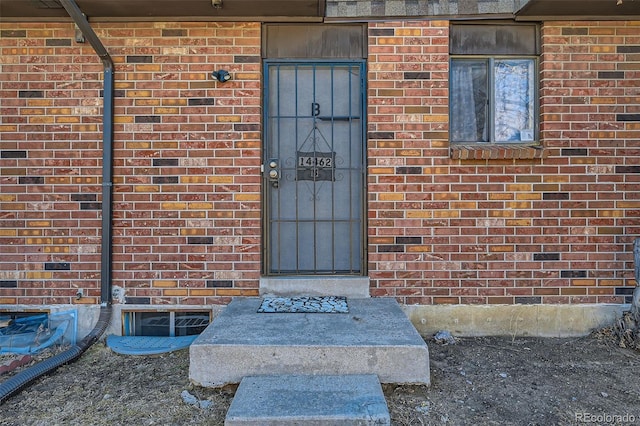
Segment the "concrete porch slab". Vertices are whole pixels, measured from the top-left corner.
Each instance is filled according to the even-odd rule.
[[[242,380],[226,416],[225,426],[272,425],[325,425],[329,424],[352,425],[390,425],[390,418],[387,405],[378,378],[373,375],[321,376],[295,375],[259,376],[247,377]]]
[[[331,375],[376,374],[382,383],[407,383],[426,384],[430,383],[428,347],[394,299],[388,298],[348,299],[349,313],[257,313],[262,298],[236,298],[228,306],[190,346],[190,379],[197,384],[210,387],[218,387],[230,383],[238,383],[246,376],[269,375]]]

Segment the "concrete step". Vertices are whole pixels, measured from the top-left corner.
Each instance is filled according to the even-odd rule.
[[[260,277],[259,291],[261,296],[343,296],[353,298],[366,298],[370,296],[369,291],[370,284],[369,277],[351,276],[311,276],[305,277],[295,276],[285,277]]]
[[[295,375],[279,375],[277,376],[258,376],[246,377],[242,380],[226,416],[225,426],[272,425],[371,425],[390,425],[390,418],[386,402],[378,378],[374,375],[321,376]]]
[[[347,299],[348,313],[258,313],[262,298],[235,298],[190,347],[190,366],[189,373],[191,381],[201,386],[219,387],[229,383],[239,383],[246,376],[271,375],[348,375],[375,374],[382,383],[403,383],[430,384],[428,347],[393,298],[378,298]]]

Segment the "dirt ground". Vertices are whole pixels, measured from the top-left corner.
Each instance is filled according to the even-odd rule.
[[[491,337],[458,339],[453,345],[441,345],[429,340],[432,378],[432,386],[383,385],[394,425],[480,425],[503,424],[526,425],[579,424],[584,420],[592,424],[640,424],[640,352],[621,348],[604,334],[576,339],[554,339]],[[76,362],[62,367],[50,376],[39,379],[29,387],[0,406],[0,425],[221,425],[236,388],[213,390],[191,386],[188,379],[188,350],[157,356],[134,357],[117,355],[98,342]],[[194,397],[195,405],[186,403],[183,398],[184,390]]]

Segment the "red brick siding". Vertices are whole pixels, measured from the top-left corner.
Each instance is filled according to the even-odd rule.
[[[449,271],[452,251],[459,252],[447,233],[450,220],[459,214],[459,209],[452,204],[461,200],[451,198],[451,183],[460,177],[450,174],[448,134],[448,21],[425,21],[421,22],[401,22],[371,23],[369,29],[368,123],[369,205],[369,270],[372,281],[372,296],[394,296],[407,303],[430,303],[450,297],[453,285]],[[439,252],[446,256],[441,258]]]
[[[586,277],[561,281],[560,297],[553,297],[550,301],[565,302],[563,295],[575,295],[568,300],[580,302],[614,302],[622,299],[613,295],[631,291],[622,287],[635,285],[633,274],[632,242],[640,233],[640,94],[640,22],[554,22],[543,26],[543,45],[541,91],[542,134],[549,157],[542,166],[541,181],[533,183],[533,189],[540,187],[546,193],[567,194],[566,199],[541,200],[533,204],[535,209],[544,209],[545,215],[537,219],[547,237],[541,241],[553,250],[561,252],[561,269],[586,271]]]
[[[369,29],[369,264],[373,295],[392,295],[407,303],[565,303],[622,302],[634,283],[631,243],[640,233],[640,145],[640,122],[623,122],[618,114],[637,114],[640,109],[640,40],[638,23],[550,23],[543,26],[543,54],[541,58],[541,134],[547,158],[474,160],[451,160],[448,155],[448,25],[447,21],[371,23]]]
[[[514,159],[450,159],[448,136],[448,21],[370,23],[369,27],[368,104],[369,271],[374,296],[393,296],[405,303],[565,303],[622,302],[633,286],[631,243],[640,233],[640,93],[640,39],[638,22],[554,22],[543,25],[543,54],[541,58],[541,132],[546,158]],[[233,295],[256,295],[260,270],[260,142],[261,120],[260,28],[258,23],[94,23],[95,28],[116,62],[114,216],[114,285],[123,287],[130,302],[161,304],[225,303]],[[0,23],[0,303],[95,303],[99,300],[101,168],[101,64],[89,45],[75,44],[71,23]],[[235,79],[223,86],[207,77],[217,68],[230,69]],[[84,290],[85,298],[75,301],[77,288]]]
[[[261,119],[260,24],[186,23],[92,24],[116,63],[115,109],[113,285],[124,287],[131,301],[156,304],[174,303],[195,304],[224,302],[232,295],[256,294],[260,263],[260,125]],[[0,282],[4,283],[0,303],[95,303],[99,300],[102,103],[100,96],[102,64],[88,44],[75,44],[73,25],[67,23],[27,24],[2,24],[1,57],[2,120],[0,124],[2,193]],[[222,86],[208,76],[217,68],[229,69],[235,79]],[[77,302],[75,297],[78,287],[84,290],[85,297]]]

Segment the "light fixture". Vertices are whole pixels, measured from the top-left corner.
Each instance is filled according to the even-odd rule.
[[[230,80],[231,80],[231,76],[229,72],[225,70],[221,69],[217,71],[213,71],[211,74],[213,79],[214,79],[221,83],[224,83]]]
[[[223,0],[211,0],[212,6],[213,8],[217,9],[221,9],[223,4]]]

